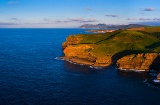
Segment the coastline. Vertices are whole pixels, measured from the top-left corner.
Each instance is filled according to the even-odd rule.
[[[60,57],[60,59],[64,59],[63,60],[71,62],[75,64],[84,65],[95,67],[106,67],[109,65],[105,64],[102,64],[101,62],[101,64],[87,60],[82,58],[74,57],[68,57],[62,56],[64,57]]]
[[[107,67],[107,65],[105,64],[98,64],[94,62],[92,62],[88,60],[82,58],[74,57],[67,57],[63,56],[58,58],[60,58],[60,59],[70,62],[74,64],[84,65],[94,67],[99,67],[97,68],[102,67]],[[119,68],[117,67],[118,70],[125,71],[134,71],[141,72],[145,72],[148,70],[143,70],[133,69],[129,69]]]
[[[118,70],[125,71],[132,71],[145,72],[149,70],[145,70],[141,69],[142,70],[136,69],[129,69],[121,68],[117,68]]]

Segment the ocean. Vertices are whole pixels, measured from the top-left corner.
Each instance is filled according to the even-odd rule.
[[[57,58],[64,55],[62,49],[62,44],[66,39],[67,36],[77,34],[86,33],[86,29],[39,29],[33,28],[15,29],[11,29],[0,29],[0,105],[160,105],[160,86],[151,82],[147,72],[134,72],[120,71],[115,68],[117,67],[113,65],[109,67],[103,68],[93,68],[88,66],[73,64],[69,62]]]

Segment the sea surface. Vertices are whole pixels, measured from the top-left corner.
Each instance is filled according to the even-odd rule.
[[[82,65],[73,64],[69,62],[59,59],[58,57],[63,55],[61,44],[65,41],[67,36],[77,34],[86,33],[84,29],[0,29],[0,105],[160,105],[160,86],[151,82],[148,73],[142,72],[132,72],[118,71],[114,65],[104,68],[94,68]]]

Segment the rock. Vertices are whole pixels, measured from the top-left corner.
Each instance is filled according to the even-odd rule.
[[[65,48],[64,51],[63,51],[66,57],[70,57],[71,58],[72,57],[85,58],[91,61],[95,61],[96,58],[90,53],[86,50],[92,49],[92,47],[88,45],[83,44],[81,45],[71,45]]]
[[[157,80],[160,80],[160,72],[157,76]]]
[[[158,53],[148,53],[144,54],[146,53],[143,53],[139,54],[134,54],[125,56],[118,60],[117,63],[118,68],[123,69],[143,70],[158,69],[160,62],[159,56],[160,56]]]
[[[85,59],[89,62],[92,62],[93,63],[92,66],[104,66],[102,67],[107,66],[109,66],[111,63],[112,62],[111,57],[106,56],[102,57],[94,55],[92,52],[89,51],[93,49],[94,48],[90,45],[86,44],[81,44],[77,45],[71,45],[66,47],[63,51],[65,55],[65,57],[70,58],[71,61],[76,63],[79,63],[83,60],[78,60],[78,62],[77,61],[77,59],[73,59],[71,60],[71,58],[74,58]],[[81,62],[83,64],[89,65],[88,64],[90,63]],[[75,60],[76,60],[76,61],[72,61]]]
[[[62,43],[62,47],[64,50],[67,46],[71,45],[75,45],[79,43],[80,43],[80,42],[82,39],[82,37],[74,35],[70,35],[70,36],[66,38],[66,42]]]

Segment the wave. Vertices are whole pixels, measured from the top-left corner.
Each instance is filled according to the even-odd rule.
[[[103,67],[99,67],[93,66],[89,66],[90,68],[97,69],[103,69]]]
[[[53,59],[58,60],[65,60],[59,57],[56,57]]]
[[[123,71],[127,71],[140,72],[145,72],[147,70],[143,70],[133,69],[128,69],[118,68],[118,69]]]

